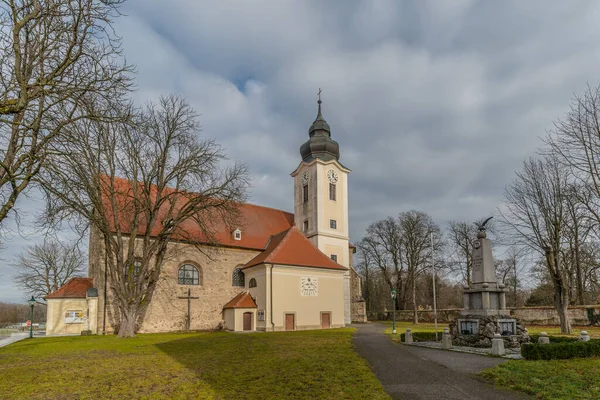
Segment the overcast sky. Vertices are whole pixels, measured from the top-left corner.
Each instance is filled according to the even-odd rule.
[[[341,162],[351,169],[349,197],[351,241],[359,240],[369,222],[412,209],[426,211],[442,226],[452,219],[472,221],[495,211],[503,199],[503,191],[524,158],[534,154],[551,122],[564,114],[574,93],[581,93],[587,84],[600,84],[600,3],[593,1],[398,1],[394,0],[270,1],[128,0],[114,29],[122,36],[125,56],[138,67],[136,100],[142,102],[172,92],[185,95],[201,115],[203,134],[223,144],[230,158],[248,164],[252,174],[251,203],[293,211],[292,172],[300,162],[299,147],[308,137],[308,129],[316,115],[316,92],[322,87],[323,113],[332,130],[332,137],[340,143]],[[25,297],[12,287],[11,270],[6,265],[27,243],[36,240],[29,225],[22,227],[23,235],[14,235],[2,252],[0,270],[0,301],[22,301]],[[20,210],[24,220],[40,207],[38,198],[20,199]]]

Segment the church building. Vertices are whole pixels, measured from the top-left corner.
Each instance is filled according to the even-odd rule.
[[[224,227],[218,234],[218,246],[203,246],[202,242],[192,243],[173,241],[169,244],[170,257],[164,262],[156,289],[137,332],[158,332],[221,329],[236,331],[278,331],[343,327],[353,321],[366,322],[365,305],[361,295],[360,279],[352,267],[354,248],[349,241],[348,212],[348,177],[350,170],[340,163],[339,145],[331,136],[331,128],[323,117],[319,98],[317,118],[309,129],[309,139],[300,147],[301,161],[291,175],[294,185],[294,213],[250,204],[241,204],[239,208],[241,217],[240,226],[232,230]],[[80,332],[111,333],[118,329],[117,310],[111,303],[110,287],[105,283],[103,242],[91,231],[89,253],[89,278],[74,278],[48,297],[47,335]]]

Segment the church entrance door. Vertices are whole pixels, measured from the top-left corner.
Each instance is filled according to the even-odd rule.
[[[295,322],[295,315],[293,314],[285,314],[285,330],[294,330]]]
[[[246,331],[251,331],[252,329],[252,313],[250,312],[245,312],[243,315],[243,330]]]
[[[328,329],[331,327],[330,322],[330,313],[321,313],[321,328],[324,329]]]

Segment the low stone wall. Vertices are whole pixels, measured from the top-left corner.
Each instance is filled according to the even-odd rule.
[[[461,309],[441,309],[437,310],[438,318],[438,322],[450,322],[460,315]],[[368,320],[393,320],[393,311],[385,311],[383,312],[368,312]],[[396,321],[413,321],[413,310],[396,310]],[[418,312],[418,317],[420,322],[434,322],[434,315],[433,310],[423,310]]]
[[[531,307],[513,308],[509,310],[512,317],[518,318],[526,325],[559,325],[559,319],[555,308],[551,306],[542,306],[538,307]],[[600,305],[591,305],[587,306],[574,306],[569,308],[568,313],[572,325],[590,325],[592,322],[589,317],[589,313],[588,309],[593,309],[593,312],[597,319],[600,312]],[[442,309],[438,311],[438,322],[448,323],[460,316],[461,309]],[[372,312],[368,313],[368,320],[392,320],[392,311],[386,311],[382,312]],[[396,310],[396,321],[413,321],[413,311],[409,310]],[[434,322],[434,314],[432,310],[418,311],[419,322]]]
[[[550,306],[548,307],[527,307],[511,309],[511,316],[515,317],[520,319],[529,325],[560,325],[558,314],[555,308]],[[594,315],[598,315],[600,312],[600,305],[592,305],[588,306],[573,306],[568,309],[568,315],[572,325],[590,325],[592,322],[589,317],[589,313],[588,309],[593,309]]]

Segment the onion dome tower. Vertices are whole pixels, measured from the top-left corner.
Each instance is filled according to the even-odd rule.
[[[304,162],[309,162],[315,159],[320,159],[324,161],[335,160],[339,160],[340,156],[339,151],[339,144],[331,138],[330,127],[323,117],[321,110],[321,104],[322,102],[319,97],[318,104],[318,113],[315,120],[309,129],[309,139],[300,147],[300,153]]]

